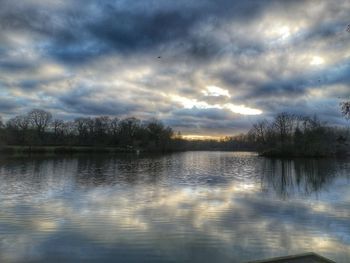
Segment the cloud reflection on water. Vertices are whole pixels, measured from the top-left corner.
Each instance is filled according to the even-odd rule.
[[[175,258],[181,261],[208,261],[212,260],[237,262],[265,257],[309,251],[314,251],[346,263],[350,249],[350,239],[349,178],[346,174],[350,168],[346,163],[326,160],[269,160],[246,154],[218,153],[184,153],[158,157],[143,157],[136,159],[132,157],[77,157],[17,159],[2,160],[0,164],[0,189],[1,197],[0,232],[2,237],[0,243],[1,261],[15,262],[29,259],[44,260],[59,258],[74,260],[83,258],[128,261],[168,261]]]

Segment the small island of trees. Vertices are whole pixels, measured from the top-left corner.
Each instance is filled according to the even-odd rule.
[[[315,157],[338,156],[343,156],[348,154],[348,149],[349,129],[342,127],[332,127],[321,121],[316,116],[312,117],[306,116],[300,116],[287,113],[279,113],[272,122],[266,120],[260,121],[254,125],[249,132],[249,138],[254,141],[258,152],[262,155],[266,156],[285,157]]]

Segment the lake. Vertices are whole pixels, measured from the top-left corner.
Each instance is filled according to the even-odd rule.
[[[260,157],[253,153],[225,152],[187,152],[164,155],[93,155],[0,157],[0,262],[77,262],[81,261],[98,262],[239,262],[313,251],[340,263],[350,262],[350,160],[320,159],[271,159]]]

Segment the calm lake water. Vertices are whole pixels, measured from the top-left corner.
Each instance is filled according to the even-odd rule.
[[[98,262],[238,262],[312,251],[339,262],[350,262],[350,160],[310,159],[282,160],[259,157],[251,153],[213,152],[187,152],[158,156],[97,156],[93,155],[44,157],[0,157],[0,262],[77,262],[81,261]]]

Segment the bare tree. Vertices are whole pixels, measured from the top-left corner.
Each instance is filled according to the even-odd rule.
[[[55,143],[56,143],[64,136],[65,130],[65,124],[63,120],[61,120],[55,119],[51,124],[54,137]]]
[[[6,124],[6,127],[9,132],[8,135],[11,139],[10,140],[11,143],[18,144],[26,144],[30,142],[31,140],[29,133],[29,123],[30,125],[29,119],[27,115],[20,115],[15,117],[8,120]]]
[[[119,119],[117,117],[113,118],[110,122],[110,131],[113,136],[116,136],[118,134],[119,128]]]
[[[59,134],[63,128],[64,126],[64,122],[63,120],[55,119],[54,121],[53,119],[52,125],[52,129],[54,133],[55,134]]]
[[[107,116],[102,116],[100,117],[96,117],[94,120],[94,132],[96,136],[101,136],[105,135],[109,133],[111,119]]]
[[[20,131],[24,131],[28,129],[29,127],[30,121],[28,117],[29,116],[22,115],[18,115],[20,116],[15,116],[15,117],[8,120],[7,124],[6,124],[8,128]]]
[[[346,119],[350,119],[350,101],[347,101],[340,103],[341,109],[341,111],[343,115]]]
[[[273,128],[279,135],[281,143],[284,143],[288,136],[291,135],[294,129],[296,117],[294,115],[286,113],[281,113],[276,116],[274,121],[272,125]]]
[[[119,134],[124,144],[132,144],[136,136],[136,135],[140,128],[140,120],[132,117],[130,118],[126,118],[119,122]]]
[[[88,135],[89,131],[89,122],[92,120],[89,118],[77,118],[74,120],[75,128],[80,138],[81,137],[86,137]]]
[[[75,129],[78,135],[79,143],[82,144],[90,144],[91,138],[92,134],[93,136],[94,128],[94,121],[93,119],[89,117],[87,118],[82,117],[80,118],[76,118],[74,121],[74,123]]]
[[[46,129],[49,125],[52,118],[52,114],[46,111],[39,109],[33,109],[33,110],[29,112],[28,116],[31,124],[34,129],[36,129],[39,137],[40,139]]]
[[[1,115],[0,118],[0,129],[4,127],[4,125]]]
[[[267,120],[263,120],[256,123],[255,123],[249,133],[254,136],[257,141],[257,142],[265,144],[267,139],[267,135],[269,127],[269,124]]]

